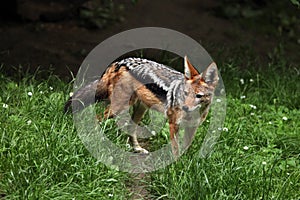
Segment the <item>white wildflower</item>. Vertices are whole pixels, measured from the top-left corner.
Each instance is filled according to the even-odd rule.
[[[53,87],[50,86],[49,89],[52,90],[53,90]]]
[[[30,120],[29,120],[27,121],[27,125],[29,125],[33,122]]]
[[[252,79],[248,80],[251,82],[254,82],[254,80]]]
[[[45,92],[41,91],[38,93],[42,94]]]
[[[254,113],[250,113],[251,116],[254,116],[256,114]]]
[[[34,94],[31,92],[26,93],[29,95],[27,96],[31,96],[30,97]]]
[[[268,123],[268,124],[272,125],[273,124],[270,120]]]
[[[249,106],[253,109],[257,109],[258,108],[254,105],[250,104]]]
[[[244,150],[248,150],[250,148],[248,146],[244,146],[243,148]]]
[[[243,95],[239,98],[241,99],[245,99],[246,97],[247,96]]]
[[[126,143],[125,147],[126,145],[126,149],[130,149],[131,147],[129,143]]]
[[[243,86],[244,82],[244,79],[241,78],[240,81],[240,82]]]
[[[3,103],[3,108],[6,108],[4,109],[8,108],[8,104]]]
[[[223,129],[220,127],[217,129],[220,131]]]
[[[71,98],[73,96],[73,92],[70,92],[69,95]]]
[[[216,102],[221,102],[221,99],[216,99]]]
[[[109,197],[113,197],[113,194],[108,194]]]
[[[282,119],[285,121],[289,120],[288,119],[285,115]]]
[[[264,161],[263,160],[262,165],[266,165],[268,163]]]
[[[152,129],[151,134],[155,136],[156,134],[157,133],[153,130]]]
[[[228,132],[228,128],[225,127],[224,126],[223,131]]]

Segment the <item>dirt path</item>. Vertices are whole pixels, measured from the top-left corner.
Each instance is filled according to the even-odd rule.
[[[141,174],[132,174],[131,176],[132,180],[131,181],[128,185],[128,189],[132,194],[132,200],[140,200],[138,199],[146,200],[150,200],[154,198],[151,198],[151,194],[149,193],[148,186],[146,182],[150,182],[150,178],[149,174],[143,173],[139,173]]]

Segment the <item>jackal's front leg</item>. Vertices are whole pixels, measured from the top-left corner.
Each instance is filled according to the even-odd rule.
[[[178,137],[179,125],[175,123],[169,121],[170,135],[172,150],[172,152],[176,159],[179,155],[179,150]]]
[[[184,130],[183,145],[183,149],[184,151],[188,149],[192,142],[194,138],[196,131],[198,127],[196,126],[192,127],[185,127]]]
[[[178,124],[181,114],[180,110],[176,109],[169,109],[167,112],[169,123],[170,135],[172,150],[173,155],[177,158],[179,157],[179,143],[178,139],[179,133],[178,135],[179,128],[179,124]]]

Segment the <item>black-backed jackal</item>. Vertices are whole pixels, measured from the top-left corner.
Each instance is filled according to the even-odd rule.
[[[128,58],[111,64],[102,75],[100,79],[94,81],[75,92],[65,105],[65,111],[69,110],[71,104],[75,105],[75,112],[93,103],[103,100],[108,100],[110,104],[107,107],[104,114],[104,118],[110,118],[129,108],[132,105],[138,105],[138,109],[136,109],[132,116],[132,120],[137,124],[142,118],[147,108],[151,108],[163,113],[167,117],[169,124],[170,136],[173,154],[178,157],[179,153],[178,138],[179,125],[184,117],[197,108],[200,113],[200,122],[202,122],[207,116],[214,92],[219,79],[216,65],[214,62],[209,65],[205,71],[200,74],[185,56],[184,61],[184,74],[159,63],[145,59],[139,58]],[[148,151],[141,147],[138,142],[137,132],[131,133],[131,141],[135,152],[144,153],[148,153]],[[187,147],[193,139],[194,134],[185,134],[184,139]],[[195,129],[191,130],[184,130],[195,133]],[[96,98],[90,98],[92,94]]]

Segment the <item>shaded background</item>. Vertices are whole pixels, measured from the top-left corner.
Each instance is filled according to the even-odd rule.
[[[297,66],[300,60],[300,21],[299,8],[296,1],[287,0],[283,1],[249,0],[206,0],[202,1],[196,0],[122,0],[118,1],[100,0],[54,0],[50,1],[42,0],[7,0],[2,2],[0,14],[0,41],[0,55],[1,71],[11,76],[18,71],[26,71],[33,72],[38,68],[50,71],[69,81],[72,77],[71,72],[75,74],[87,54],[98,44],[107,38],[122,31],[139,27],[150,26],[163,27],[179,31],[191,37],[201,43],[219,65],[225,62],[237,62],[241,69],[253,67],[264,67],[271,61],[276,60],[276,56],[284,57],[289,64]]]

